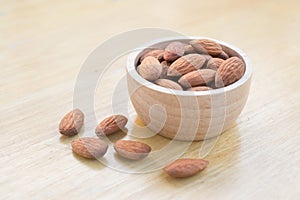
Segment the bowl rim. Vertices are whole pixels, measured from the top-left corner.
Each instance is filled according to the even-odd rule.
[[[247,55],[241,50],[235,46],[222,41],[207,37],[189,36],[179,36],[175,37],[167,37],[153,40],[137,48],[137,50],[129,54],[127,60],[127,64],[126,69],[128,74],[136,81],[146,87],[159,92],[175,95],[182,96],[198,96],[215,95],[229,92],[241,86],[251,78],[252,74],[252,66]],[[138,55],[146,48],[159,43],[177,40],[190,40],[193,39],[206,39],[214,41],[235,51],[241,56],[245,63],[245,72],[241,79],[240,79],[234,83],[224,87],[216,89],[205,91],[183,91],[170,89],[159,86],[147,80],[140,76],[135,68],[135,62]]]

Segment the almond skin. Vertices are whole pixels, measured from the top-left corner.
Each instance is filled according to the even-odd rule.
[[[108,146],[105,142],[97,138],[87,137],[83,138],[80,138],[73,140],[71,144],[72,148],[72,151],[78,155],[89,159],[95,159],[103,157],[106,152],[107,152]]]
[[[171,62],[184,55],[185,51],[185,44],[184,44],[180,42],[171,42],[170,45],[169,43],[165,49],[164,55],[163,56],[164,60],[168,61],[172,61]]]
[[[221,54],[217,55],[216,57],[220,58],[225,60],[229,58],[229,56],[226,52],[222,51]]]
[[[170,65],[171,64],[166,61],[162,61],[164,62],[161,62],[162,70],[162,72],[160,76],[160,79],[164,79],[167,78],[167,72]]]
[[[190,54],[183,56],[172,63],[170,67],[168,69],[167,75],[170,76],[180,76],[196,70],[202,68],[206,60],[206,59],[203,55],[195,54]]]
[[[205,91],[212,90],[212,88],[211,87],[203,86],[199,86],[195,87],[192,87],[186,90],[189,91]]]
[[[170,164],[163,168],[163,171],[169,175],[169,176],[177,178],[183,178],[192,176],[205,169],[209,163],[208,161],[201,159],[180,159],[176,160]]]
[[[213,56],[216,56],[222,53],[222,47],[217,43],[213,41],[206,39],[201,39],[197,40],[191,40],[190,43],[198,53],[206,53]]]
[[[201,70],[194,71],[187,74],[186,74],[180,78],[178,82],[184,87],[187,88],[195,86],[204,86],[208,84],[210,82],[215,80],[215,77],[216,71],[209,69],[199,69]]]
[[[133,160],[140,160],[148,156],[148,155],[151,151],[151,147],[148,145],[144,143],[136,141],[128,140],[119,140],[114,144],[114,148],[117,153],[121,156],[128,159]]]
[[[206,68],[211,69],[217,71],[219,67],[224,61],[223,59],[217,58],[211,58],[207,63]]]
[[[147,52],[140,57],[140,59],[141,63],[144,59],[145,58],[149,56],[153,57],[160,61],[162,61],[163,60],[164,50],[158,49],[153,49],[155,50],[151,50]]]
[[[178,90],[183,90],[181,86],[177,83],[171,80],[167,79],[159,79],[154,82],[154,83],[160,86],[171,89]]]
[[[160,76],[162,72],[162,67],[160,63],[156,58],[150,56],[146,56],[148,57],[144,58],[140,65],[137,68],[138,73],[145,79],[149,81],[153,81],[157,80]]]
[[[240,58],[236,57],[231,57],[223,62],[218,69],[215,78],[215,86],[219,88],[219,87],[223,87],[231,84],[235,82],[240,79],[243,75],[245,71],[245,65],[243,61]]]
[[[189,54],[196,53],[196,52],[193,46],[191,45],[185,45],[184,49],[185,49],[184,55],[185,53],[185,55]]]
[[[73,136],[77,134],[83,125],[84,121],[84,115],[81,110],[77,109],[74,109],[65,115],[62,119],[59,125],[59,131],[62,135],[69,136]]]
[[[125,125],[126,125],[128,120],[125,116],[121,115],[113,115],[106,118],[98,124],[98,125],[95,130],[96,135],[98,136],[109,135],[116,132],[121,130],[124,129]]]

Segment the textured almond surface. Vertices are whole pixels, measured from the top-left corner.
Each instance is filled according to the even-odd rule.
[[[153,57],[159,60],[160,62],[163,58],[164,52],[164,50],[156,49],[152,50],[151,50],[147,52],[141,56],[140,61],[142,62],[144,59],[145,58],[149,56]]]
[[[125,126],[126,125],[128,120],[125,116],[121,115],[113,115],[106,118],[102,121],[100,122],[96,128],[95,132],[98,136],[109,135],[118,131],[122,130]]]
[[[71,144],[72,148],[72,151],[78,155],[82,156],[82,157],[91,159],[95,159],[103,157],[106,152],[107,152],[108,146],[105,142],[97,138],[86,137],[84,138],[80,138],[73,140]]]
[[[138,73],[145,79],[149,81],[153,81],[157,80],[160,76],[162,72],[162,67],[160,63],[156,58],[149,56],[145,58],[144,59],[141,63],[137,68]]]
[[[193,46],[191,45],[185,45],[184,49],[184,53],[185,55],[189,54],[196,53],[196,52]]]
[[[243,61],[240,58],[236,57],[231,57],[223,62],[220,66],[216,74],[215,79],[215,86],[217,87],[221,87],[229,85],[235,82],[240,79],[243,75],[245,71],[245,65]]]
[[[199,86],[195,87],[192,87],[187,89],[187,91],[206,91],[214,89],[213,88],[205,86]]]
[[[209,163],[208,161],[201,159],[179,159],[177,160],[176,160],[167,166],[163,168],[163,171],[169,175],[176,178],[183,178],[192,176],[205,169]]]
[[[198,54],[190,54],[183,56],[172,63],[168,70],[167,75],[170,76],[178,76],[183,75],[192,71],[202,68],[206,60],[207,59],[203,56]]]
[[[71,111],[64,116],[61,121],[59,125],[59,132],[64,135],[67,136],[73,136],[77,134],[83,125],[84,121],[84,114],[78,109],[73,109],[75,110]]]
[[[170,45],[169,43],[165,49],[164,55],[163,56],[164,60],[169,61],[173,61],[180,57],[184,55],[185,49],[185,44],[184,44],[180,42],[171,42]]]
[[[225,60],[229,58],[229,56],[226,52],[222,51],[221,54],[217,55],[217,57]]]
[[[171,80],[167,79],[159,79],[154,82],[154,83],[160,86],[171,89],[179,90],[183,90],[181,86],[177,83]]]
[[[148,155],[151,151],[151,147],[148,145],[144,143],[136,141],[128,140],[119,140],[114,144],[114,148],[119,155],[125,158],[133,160],[139,160],[144,158],[148,156]]]
[[[215,77],[216,71],[209,69],[199,69],[201,70],[194,71],[186,74],[180,78],[178,82],[184,87],[187,88],[195,86],[202,86],[206,85],[211,82],[215,80]]]
[[[214,70],[218,70],[219,66],[224,62],[224,60],[219,58],[211,58],[207,63],[206,68]]]
[[[221,54],[223,50],[222,51],[222,47],[217,43],[213,41],[205,39],[200,39],[198,40],[194,40],[190,41],[190,43],[198,53],[206,53],[211,55],[214,56]]]

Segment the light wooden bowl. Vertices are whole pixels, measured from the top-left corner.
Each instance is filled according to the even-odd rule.
[[[217,40],[209,38],[191,37],[187,38],[180,37],[176,38],[170,38],[158,41],[154,41],[144,46],[144,48],[129,55],[127,63],[127,81],[129,94],[133,105],[138,115],[148,128],[157,133],[168,138],[187,141],[208,139],[217,136],[234,126],[237,119],[245,105],[248,95],[250,87],[252,73],[252,69],[248,59],[242,51],[233,46]],[[240,58],[245,62],[246,68],[245,73],[241,79],[234,83],[223,88],[206,91],[199,91],[197,92],[172,90],[158,86],[144,79],[137,73],[136,68],[139,58],[144,52],[146,47],[160,47],[164,48],[170,41],[181,41],[186,42],[192,39],[209,39],[217,42],[222,46],[223,50],[231,56],[236,56]]]

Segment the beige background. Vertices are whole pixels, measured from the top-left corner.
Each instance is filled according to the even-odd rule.
[[[299,62],[300,44],[299,40],[300,24],[300,4],[298,0],[239,1],[235,0],[221,1],[149,1],[127,0],[77,1],[45,1],[33,0],[23,1],[0,1],[0,110],[0,168],[0,199],[129,199],[295,199],[299,199],[300,195],[300,124],[300,73]],[[118,33],[142,27],[158,27],[170,29],[189,35],[206,36],[222,40],[237,46],[247,53],[252,61],[254,69],[253,83],[247,105],[238,120],[236,127],[222,135],[214,149],[207,157],[210,162],[209,167],[200,174],[188,179],[176,180],[168,177],[159,170],[153,173],[134,175],[118,172],[104,166],[96,161],[87,161],[73,155],[70,148],[70,139],[61,138],[57,131],[57,126],[61,117],[72,108],[72,97],[75,81],[82,62],[96,46]],[[99,118],[109,113],[109,92],[102,92],[104,104],[99,105],[96,113]],[[184,156],[189,157],[196,157],[201,143],[195,143]],[[111,73],[108,78],[111,82],[117,81],[124,68],[120,67],[118,73]],[[148,143],[158,143],[167,139],[157,136]],[[92,134],[94,128],[87,126],[83,131]],[[103,86],[109,88],[109,83]]]

